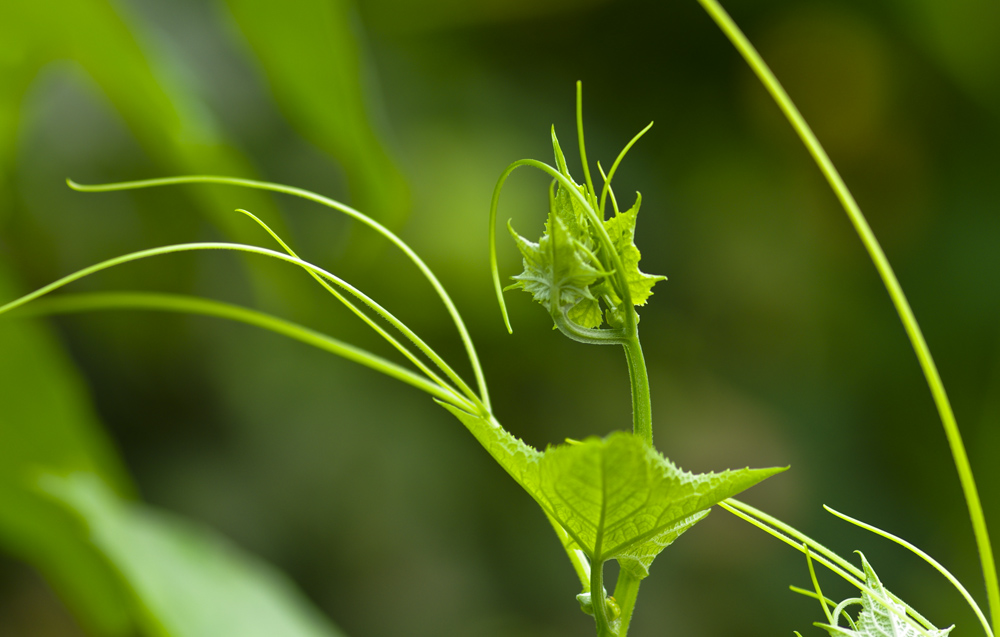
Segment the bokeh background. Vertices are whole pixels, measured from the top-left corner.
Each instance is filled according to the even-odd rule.
[[[574,82],[582,79],[589,156],[608,166],[625,142],[651,119],[655,127],[630,153],[614,182],[620,201],[643,192],[638,239],[645,272],[668,275],[642,313],[641,331],[652,383],[655,443],[689,471],[791,464],[745,498],[845,554],[862,548],[888,586],[935,622],[974,634],[974,619],[945,581],[912,556],[821,511],[823,503],[905,536],[949,566],[981,600],[984,596],[970,528],[940,424],[904,332],[872,265],[818,170],[741,59],[695,2],[318,0],[272,3],[256,0],[4,0],[0,13],[0,302],[106,257],[178,241],[237,240],[269,245],[265,235],[231,210],[246,207],[280,229],[304,257],[346,277],[394,311],[455,362],[462,352],[446,315],[412,267],[375,235],[317,205],[233,188],[191,186],[111,194],[73,193],[63,179],[98,183],[196,172],[255,177],[308,188],[358,206],[399,232],[437,271],[471,327],[501,423],[536,447],[630,427],[627,371],[620,351],[567,342],[523,292],[508,295],[515,333],[507,335],[492,295],[487,258],[487,213],[494,181],[508,163],[526,156],[550,161],[549,126],[554,123],[579,177],[573,138]],[[543,515],[454,419],[417,390],[279,336],[209,319],[131,312],[106,312],[0,326],[0,636],[134,634],[88,614],[86,570],[74,570],[69,524],[23,490],[23,472],[32,467],[96,467],[120,492],[213,529],[288,574],[312,603],[350,636],[572,636],[592,634],[593,622],[576,607],[577,583]],[[768,1],[725,3],[782,80],[851,186],[911,300],[954,402],[994,535],[1000,528],[1000,10],[990,0]],[[786,588],[809,583],[802,556],[718,510],[661,556],[643,585],[632,631],[636,635],[819,635],[820,607]],[[188,254],[126,266],[75,284],[74,290],[155,290],[197,294],[265,309],[382,353],[387,349],[298,270],[226,254]],[[542,228],[547,179],[522,170],[504,193],[500,214],[529,236]],[[503,275],[519,271],[514,249],[500,234]],[[820,574],[830,597],[852,594],[829,574]]]

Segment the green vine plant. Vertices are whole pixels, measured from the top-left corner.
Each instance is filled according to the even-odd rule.
[[[81,192],[102,192],[185,184],[210,184],[258,189],[304,198],[344,214],[376,231],[402,252],[423,275],[450,316],[474,375],[471,383],[388,309],[338,276],[303,259],[267,225],[248,211],[238,210],[274,240],[278,249],[223,241],[176,244],[130,253],[89,266],[0,307],[0,313],[39,316],[111,309],[139,309],[204,315],[250,324],[293,338],[373,369],[419,389],[457,418],[506,472],[527,492],[550,522],[581,584],[577,600],[582,610],[593,616],[598,637],[626,637],[641,584],[659,553],[719,506],[805,554],[813,589],[792,588],[820,601],[827,622],[818,624],[832,636],[942,636],[952,629],[940,630],[886,589],[863,556],[861,569],[785,523],[732,497],[786,468],[741,469],[694,475],[678,468],[653,446],[649,383],[638,332],[639,312],[662,277],[639,270],[640,253],[634,241],[641,195],[623,211],[612,189],[612,180],[627,153],[652,124],[629,141],[607,171],[597,162],[601,183],[596,188],[588,164],[584,140],[581,87],[576,90],[577,137],[584,183],[574,181],[553,128],[554,166],[530,158],[514,162],[503,171],[494,190],[490,211],[490,260],[493,282],[507,330],[511,331],[496,255],[496,221],[501,191],[513,171],[525,165],[551,176],[545,233],[534,243],[507,227],[522,257],[523,270],[508,288],[524,290],[548,312],[559,332],[580,343],[623,346],[631,380],[632,429],[535,449],[504,429],[492,407],[482,368],[467,329],[453,301],[425,262],[398,236],[359,210],[309,191],[268,182],[216,176],[188,176],[98,185],[67,184]],[[394,348],[408,364],[394,362],[315,330],[250,308],[198,297],[134,292],[46,295],[79,279],[119,265],[164,255],[207,250],[237,251],[278,260],[300,268]],[[714,0],[699,0],[747,59],[789,117],[842,201],[878,268],[899,311],[937,402],[966,496],[981,556],[992,623],[969,593],[944,567],[901,539],[831,510],[833,514],[910,548],[946,576],[973,608],[987,636],[993,637],[1000,620],[1000,598],[990,545],[972,475],[941,381],[904,296],[859,209],[804,121],[745,37]],[[837,604],[823,596],[814,568],[816,561],[858,588],[860,596]],[[614,559],[621,568],[611,596],[604,580],[604,565]],[[858,603],[862,609],[855,619],[847,611]]]

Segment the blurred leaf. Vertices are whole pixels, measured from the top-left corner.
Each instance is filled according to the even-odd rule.
[[[242,552],[212,532],[145,506],[121,500],[95,474],[75,473],[64,478],[49,474],[42,477],[41,487],[68,509],[82,517],[93,542],[114,565],[131,589],[141,609],[143,628],[147,634],[175,637],[275,637],[336,637],[343,634],[318,613],[283,575],[268,565]]]
[[[472,25],[514,21],[557,15],[573,16],[603,3],[608,0],[482,0],[478,2],[469,2],[465,0],[439,0],[432,2],[413,0],[366,0],[360,5],[366,12],[366,17],[372,20],[382,29],[403,32],[461,27]]]
[[[5,319],[0,322],[0,498],[0,544],[5,551],[37,567],[87,628],[101,635],[130,635],[131,624],[127,612],[127,597],[116,576],[97,552],[74,530],[70,516],[46,498],[40,496],[27,479],[39,467],[68,471],[88,471],[120,490],[129,490],[127,479],[93,412],[80,379],[51,336],[35,321]],[[8,299],[16,296],[8,271],[0,263],[0,298]]]
[[[953,78],[972,96],[997,113],[1000,109],[1000,40],[997,36],[997,30],[1000,25],[1000,6],[990,0],[954,0],[942,3],[931,0],[900,0],[895,3],[918,37],[918,41]]]
[[[174,71],[183,64],[167,47],[148,47],[139,22],[127,23],[108,0],[14,0],[0,3],[0,57],[17,58],[16,73],[0,82],[0,144],[12,146],[0,150],[0,162],[11,162],[20,113],[19,105],[32,80],[46,64],[62,59],[77,62],[113,105],[146,153],[158,164],[160,174],[219,174],[254,178],[255,169],[240,151],[227,144],[207,108],[196,93],[179,79],[185,74]],[[188,191],[204,212],[230,239],[251,244],[261,238],[256,228],[231,211],[238,206],[253,210],[280,233],[288,234],[270,197],[260,192],[242,189],[236,195],[232,189],[194,187]],[[259,293],[288,301],[272,271],[255,260],[246,259]],[[0,180],[12,167],[0,163]],[[71,175],[84,182],[87,175]],[[0,200],[0,207],[12,202]],[[7,213],[0,209],[0,219]]]
[[[276,3],[265,0],[226,0],[237,23],[256,54],[271,85],[276,100],[298,133],[339,160],[345,170],[354,205],[387,225],[400,225],[408,205],[407,189],[402,176],[378,139],[368,115],[369,110],[363,90],[365,66],[357,36],[358,28],[351,3],[346,0],[299,0],[293,3]]]

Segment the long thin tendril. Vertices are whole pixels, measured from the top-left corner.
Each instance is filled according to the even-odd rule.
[[[318,274],[311,270],[306,270],[319,284],[389,343],[437,384],[443,387],[451,387],[429,368],[417,356],[388,333],[359,308],[338,292]],[[397,320],[390,323],[397,329],[454,382],[469,399],[485,410],[478,397],[441,357],[403,323]],[[259,225],[292,257],[300,258],[267,224],[248,211],[240,209],[236,211],[246,215]]]
[[[18,316],[30,317],[100,310],[152,310],[201,315],[227,319],[259,327],[294,339],[355,362],[420,389],[440,400],[468,409],[469,403],[453,392],[449,391],[409,370],[362,349],[292,322],[255,310],[219,301],[183,295],[139,292],[65,294],[49,299],[43,299],[26,307],[20,307],[15,311]],[[0,313],[7,311],[7,306],[3,306]]]
[[[966,451],[944,386],[918,323],[897,279],[882,249],[853,196],[817,138],[780,83],[754,47],[717,0],[698,0],[743,57],[765,87],[797,133],[838,198],[879,273],[906,331],[928,384],[940,417],[955,465],[968,509],[979,554],[987,594],[994,632],[1000,632],[1000,584],[983,509]]]
[[[440,282],[423,260],[400,238],[380,223],[351,207],[337,201],[306,190],[270,182],[208,175],[195,175],[95,185],[82,185],[67,179],[67,185],[76,190],[86,192],[105,192],[180,184],[203,183],[247,187],[297,196],[335,209],[368,226],[387,239],[407,256],[432,286],[448,312],[461,338],[474,373],[483,405],[490,410],[490,401],[483,372],[469,333],[456,307]]]
[[[241,244],[214,242],[179,244],[144,250],[127,254],[95,264],[66,276],[46,286],[12,301],[0,307],[0,314],[10,311],[81,278],[114,266],[150,257],[174,253],[202,250],[231,250],[252,253],[270,257],[290,263],[310,271],[337,285],[357,298],[395,327],[402,330],[406,329],[398,319],[380,305],[338,277],[319,267],[292,256],[261,247]],[[454,404],[457,397],[463,408],[472,412],[479,411],[465,398],[459,398],[454,389],[447,385],[438,386],[449,395],[448,402]]]

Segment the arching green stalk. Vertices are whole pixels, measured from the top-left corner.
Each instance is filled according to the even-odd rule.
[[[584,174],[586,187],[591,200],[590,203],[594,208],[598,208],[598,203],[594,195],[595,191],[591,177],[585,147],[583,123],[582,110],[582,82],[577,80],[576,87],[576,117],[578,141],[581,162]]]
[[[333,296],[364,322],[438,385],[448,387],[447,383],[443,380],[407,348],[388,333],[359,308],[334,289],[330,284],[314,271],[307,269],[308,274]],[[402,322],[397,321],[394,325],[458,387],[479,408],[484,415],[486,411],[479,398],[446,362],[419,337]],[[246,215],[259,225],[292,257],[300,258],[267,224],[248,211],[237,208],[237,211]]]
[[[766,88],[803,142],[838,198],[871,258],[893,302],[916,354],[930,389],[942,423],[966,501],[980,558],[994,632],[1000,632],[1000,584],[982,506],[966,451],[944,386],[917,321],[897,279],[885,255],[854,198],[818,140],[773,73],[744,34],[716,0],[698,0],[744,58]]]
[[[362,365],[420,389],[438,399],[465,409],[470,409],[469,403],[460,396],[392,362],[366,351],[295,323],[244,307],[212,300],[182,295],[136,292],[116,292],[112,293],[90,293],[61,295],[51,299],[45,299],[17,310],[17,316],[41,316],[101,310],[152,310],[201,315],[227,319],[259,327],[313,346]],[[5,305],[0,313],[8,311]]]
[[[144,250],[124,255],[98,263],[66,276],[36,291],[23,296],[0,307],[0,314],[10,311],[72,282],[105,269],[126,263],[150,257],[174,253],[203,250],[232,250],[262,255],[288,262],[313,272],[344,289],[382,316],[385,320],[405,334],[409,330],[394,316],[380,305],[338,277],[317,266],[288,255],[264,248],[242,244],[207,242],[199,243],[179,244]],[[465,397],[460,401],[469,412],[476,412],[480,409],[471,403]],[[447,385],[439,385],[442,389],[449,392],[453,397],[458,395],[459,391]],[[455,405],[454,399],[448,399]]]
[[[453,302],[438,279],[420,257],[400,238],[375,220],[351,207],[334,200],[303,189],[270,182],[208,175],[195,175],[95,185],[82,185],[67,179],[68,185],[73,189],[85,192],[105,192],[180,184],[201,183],[247,187],[297,196],[333,208],[366,225],[387,239],[407,256],[432,286],[448,312],[461,338],[475,376],[482,403],[489,411],[490,402],[485,380],[479,360],[467,329]]]

